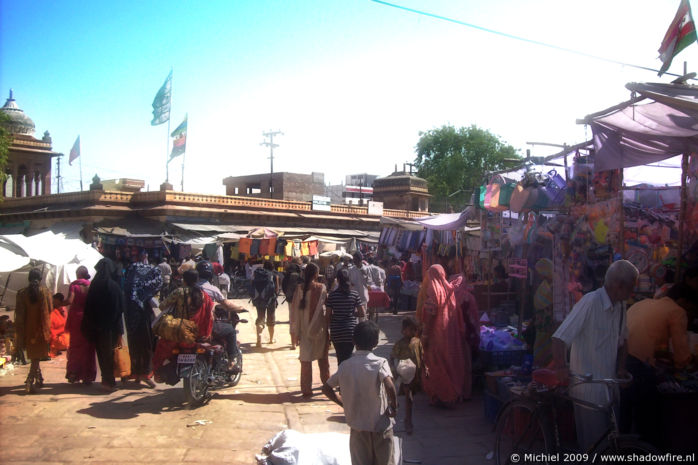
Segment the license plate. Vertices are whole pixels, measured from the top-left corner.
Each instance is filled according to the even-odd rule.
[[[177,363],[182,364],[194,364],[196,360],[196,354],[179,354],[177,359]]]

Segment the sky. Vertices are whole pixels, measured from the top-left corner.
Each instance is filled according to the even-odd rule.
[[[575,144],[591,138],[591,130],[575,120],[628,99],[627,82],[670,82],[673,77],[521,41],[367,0],[285,0],[130,1],[111,2],[4,0],[0,3],[0,97],[3,103],[12,88],[17,104],[34,122],[38,139],[47,129],[52,137],[54,151],[66,154],[61,160],[62,192],[80,190],[81,169],[85,189],[95,174],[103,179],[126,178],[143,179],[148,190],[157,190],[164,180],[171,141],[166,124],[151,126],[153,97],[173,69],[170,132],[188,115],[187,154],[169,163],[169,181],[180,191],[183,172],[185,192],[224,194],[223,177],[270,172],[269,148],[262,145],[264,132],[281,131],[274,139],[274,172],[324,173],[326,183],[340,184],[348,174],[367,173],[385,176],[413,160],[420,133],[445,126],[485,128],[524,155],[529,148],[535,157],[556,153],[558,149],[529,143]],[[394,0],[395,4],[516,36],[621,62],[656,69],[660,67],[657,49],[678,7],[680,0],[525,0],[452,1],[440,0]],[[675,60],[668,72],[681,74],[686,60],[690,71],[698,71],[698,46],[689,46]],[[69,167],[67,156],[78,134],[81,139],[81,157]]]

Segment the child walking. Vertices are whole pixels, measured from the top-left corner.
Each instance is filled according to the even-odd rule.
[[[352,465],[395,465],[395,458],[393,440],[393,426],[397,408],[397,399],[391,371],[387,360],[372,353],[378,342],[379,328],[373,321],[367,320],[356,325],[353,334],[356,350],[353,355],[339,366],[337,372],[332,375],[323,386],[323,393],[331,400],[344,407],[346,421],[350,428],[350,450]],[[335,386],[341,389],[341,395],[334,391]]]
[[[419,391],[420,381],[420,376],[423,365],[423,350],[420,339],[417,336],[418,328],[415,320],[411,317],[407,317],[402,320],[402,332],[403,338],[396,342],[390,356],[390,365],[396,374],[395,378],[398,384],[398,394],[405,394],[405,419],[404,423],[406,434],[412,434],[413,430],[412,416],[413,394]]]

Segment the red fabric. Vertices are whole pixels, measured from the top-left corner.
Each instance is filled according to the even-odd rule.
[[[268,239],[268,255],[275,255],[276,253],[276,249],[277,239],[276,237],[272,237]]]
[[[439,265],[433,265],[427,270],[426,287],[426,296],[424,306],[424,324],[423,335],[427,336],[424,346],[424,360],[429,373],[428,377],[423,374],[423,387],[425,391],[432,399],[447,403],[456,402],[462,398],[464,393],[466,364],[464,343],[465,329],[462,313],[456,306],[456,298],[453,285],[448,282],[443,267]]]
[[[213,311],[215,304],[207,294],[203,292],[204,299],[203,303],[195,315],[190,319],[197,324],[198,334],[198,338],[210,338],[213,325]],[[163,364],[165,360],[172,356],[172,350],[180,345],[189,347],[192,346],[162,339],[159,339],[156,346],[153,357],[153,372],[157,371]]]
[[[382,291],[369,291],[369,298],[367,306],[373,308],[387,308],[390,306],[391,300],[389,296],[386,292]]]
[[[317,255],[318,251],[318,242],[316,241],[311,241],[308,243],[309,249],[309,255]]]
[[[269,246],[270,244],[269,239],[262,239],[260,242],[259,251],[259,255],[263,256],[265,255],[269,255]]]
[[[217,262],[212,262],[213,271],[215,275],[219,275],[223,273],[224,270],[222,264],[221,264]]]
[[[71,283],[69,290],[69,299],[72,294],[72,303],[69,308],[65,326],[66,330],[70,335],[70,343],[67,354],[66,373],[66,378],[73,378],[78,381],[83,381],[92,382],[96,379],[97,371],[95,346],[84,337],[81,328],[84,311],[84,306],[89,284],[88,280],[79,279]]]
[[[252,244],[252,239],[248,238],[241,238],[239,241],[239,253],[243,253],[247,255],[251,254],[250,253],[250,249]]]

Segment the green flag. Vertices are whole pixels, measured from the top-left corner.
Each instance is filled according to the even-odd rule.
[[[171,70],[168,76],[156,95],[152,103],[153,111],[153,119],[150,124],[154,126],[169,121],[170,117],[171,97],[171,88],[172,72]]]

